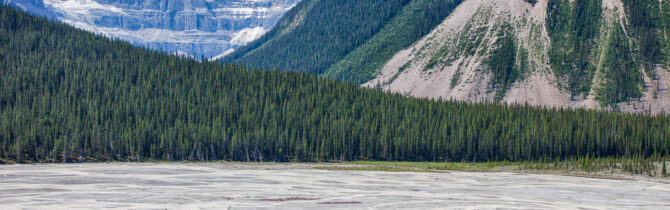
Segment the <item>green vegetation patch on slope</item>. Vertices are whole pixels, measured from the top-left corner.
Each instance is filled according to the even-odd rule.
[[[298,7],[284,17],[275,29],[257,41],[253,42],[247,47],[240,48],[237,52],[223,58],[220,62],[230,62],[256,68],[265,68],[321,74],[333,64],[367,41],[384,27],[386,23],[398,14],[404,6],[408,4],[411,0],[392,0],[388,1],[368,0],[307,0],[300,3]]]
[[[567,79],[566,87],[574,95],[588,95],[596,69],[591,55],[597,45],[595,43],[599,35],[602,12],[602,0],[589,0],[577,1],[558,0],[554,1],[548,1],[547,18],[547,28],[551,41],[551,47],[549,54],[551,65],[557,77]]]
[[[490,37],[487,36],[489,32],[497,30],[501,24],[496,24],[496,26],[492,26],[488,23],[494,18],[490,7],[479,7],[473,15],[473,18],[469,19],[464,26],[463,30],[446,40],[437,40],[439,47],[436,51],[418,55],[419,59],[423,56],[431,56],[423,68],[423,71],[428,71],[433,69],[451,65],[460,58],[465,58],[475,56],[485,57],[489,52],[490,48],[489,45]],[[462,61],[456,65],[459,65],[450,83],[452,89],[460,83],[460,76],[464,68],[467,68],[468,63]],[[425,46],[419,51],[424,51]]]
[[[651,76],[655,73],[653,71],[656,64],[662,64],[665,60],[668,54],[663,52],[663,43],[665,40],[663,18],[661,8],[663,1],[650,1],[628,0],[622,0],[627,16],[628,23],[627,25],[629,35],[634,38],[638,52],[639,59],[645,67],[647,73]]]
[[[614,24],[611,29],[608,48],[603,66],[601,70],[606,80],[597,91],[599,100],[605,105],[609,105],[627,101],[632,98],[638,98],[642,96],[641,86],[644,80],[643,80],[640,68],[632,54],[628,39],[623,29],[619,24]]]
[[[624,6],[624,11],[626,15],[625,31],[619,25],[619,20],[614,20],[614,26],[604,26],[608,34],[600,34],[601,24],[608,20],[602,20],[602,0],[570,1],[549,1],[549,5],[547,21],[552,44],[550,51],[551,66],[558,77],[568,79],[567,88],[575,95],[583,94],[586,98],[590,90],[598,63],[594,57],[598,40],[603,41],[605,49],[601,49],[605,59],[602,62],[604,80],[596,92],[597,98],[604,106],[628,101],[632,98],[636,98],[642,96],[641,87],[644,81],[641,66],[650,77],[655,78],[655,65],[666,63],[667,56],[664,52],[664,44],[666,40],[662,2],[658,1],[641,1],[623,0]]]
[[[376,90],[363,89],[353,84],[338,82],[309,75],[274,71],[249,71],[241,67],[198,62],[192,59],[171,56],[133,47],[129,44],[99,36],[39,18],[5,7],[0,7],[0,146],[0,158],[5,162],[66,162],[86,160],[206,160],[307,161],[330,160],[375,160],[434,161],[445,159],[477,162],[488,161],[509,161],[583,157],[646,157],[667,155],[670,150],[670,116],[655,117],[583,110],[549,110],[531,107],[422,100]]]
[[[415,42],[427,34],[435,27],[441,23],[463,0],[413,0],[397,15],[374,36],[364,44],[357,48],[327,70],[324,75],[327,77],[357,83],[363,83],[373,79],[386,62],[392,58],[397,52],[408,47]]]
[[[518,80],[522,78],[525,70],[521,67],[526,67],[527,61],[519,62],[521,64],[517,66],[517,58],[527,59],[527,53],[523,50],[518,50],[515,39],[512,27],[508,24],[506,24],[501,26],[498,32],[496,40],[490,56],[484,59],[483,63],[489,67],[493,75],[492,84],[496,90],[495,100],[499,101],[503,99],[508,89]],[[516,53],[522,53],[519,55]]]
[[[427,71],[439,66],[439,67],[451,65],[453,64],[451,63],[461,57],[465,57],[474,56],[479,50],[479,55],[482,56],[489,51],[487,43],[486,34],[490,29],[488,23],[492,18],[491,8],[485,8],[479,7],[473,16],[465,25],[463,31],[452,40],[447,40],[441,44],[440,48],[434,53],[431,56],[423,70]],[[458,79],[454,80],[452,78],[451,86],[455,87],[459,81]],[[462,66],[460,66],[457,71],[457,75],[460,73]]]
[[[400,75],[401,74],[406,70],[413,64],[411,63],[413,62],[409,61],[408,62],[404,64],[404,65],[400,67],[397,73],[392,76],[392,77],[388,82],[388,84],[390,84],[394,82]]]

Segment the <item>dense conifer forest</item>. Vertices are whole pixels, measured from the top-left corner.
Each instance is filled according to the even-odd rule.
[[[278,68],[284,70],[321,74],[333,63],[340,59],[353,49],[365,42],[383,27],[386,22],[397,14],[411,0],[392,0],[388,1],[366,0],[305,0],[297,5],[295,9],[286,14],[274,29],[263,37],[237,50],[232,54],[224,58],[221,62],[233,62],[246,65],[250,67],[271,68]]]
[[[553,46],[549,52],[552,68],[559,78],[562,77],[567,79],[567,89],[571,91],[574,95],[588,95],[591,87],[596,68],[592,60],[593,48],[598,45],[596,39],[600,34],[600,30],[602,19],[602,0],[585,0],[581,1],[547,1],[547,27]]]
[[[510,161],[591,157],[635,157],[666,156],[670,151],[670,117],[623,114],[585,110],[554,110],[537,107],[490,104],[473,104],[409,98],[377,90],[363,89],[354,84],[334,81],[312,75],[261,70],[249,70],[238,66],[204,62],[133,47],[125,42],[113,40],[29,15],[7,7],[0,7],[0,162],[35,162],[188,160],[289,161],[372,160],[434,161],[447,159],[453,161]]]
[[[645,1],[623,0],[626,12],[630,17],[628,27],[629,31],[635,38],[638,50],[638,56],[643,63],[649,70],[653,70],[653,66],[662,62],[668,56],[663,51],[663,40],[667,39],[664,33],[667,29],[668,25],[667,18],[670,17],[670,14],[662,14],[668,11],[661,11],[662,7],[666,7],[670,6],[668,2],[661,1],[657,2],[653,1]]]
[[[259,39],[223,58],[219,62],[230,62],[254,68],[275,68],[287,71],[307,72],[345,81],[359,83],[364,83],[374,78],[380,69],[396,52],[409,46],[426,34],[445,19],[463,0],[389,0],[385,1],[369,0],[305,0],[297,5],[295,9],[288,12],[275,28]]]
[[[414,0],[409,3],[392,19],[378,32],[366,42],[349,53],[340,60],[329,67],[323,75],[326,77],[346,81],[362,84],[375,78],[381,68],[399,51],[408,47],[421,38],[426,35],[446,18],[463,0]]]

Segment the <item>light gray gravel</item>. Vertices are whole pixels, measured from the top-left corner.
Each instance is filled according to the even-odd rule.
[[[94,164],[19,165],[0,165],[0,209],[243,209],[497,209],[670,209],[670,185],[655,182],[582,178],[562,176],[506,173],[467,173],[463,172],[435,173],[310,170],[308,165],[271,165],[207,164],[150,164],[100,163]]]

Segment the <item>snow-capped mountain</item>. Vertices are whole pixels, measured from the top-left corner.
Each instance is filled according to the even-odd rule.
[[[301,0],[2,0],[4,4],[12,5],[32,13],[61,21],[86,30],[125,40],[137,45],[163,51],[198,57],[202,56],[210,58],[222,55],[259,37],[274,26],[284,13],[296,5]]]

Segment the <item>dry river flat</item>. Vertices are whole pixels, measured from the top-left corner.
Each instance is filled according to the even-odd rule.
[[[651,181],[643,181],[583,178],[566,176],[525,174],[502,172],[459,172],[437,173],[359,171],[319,170],[308,164],[290,164],[164,163],[110,163],[92,163],[88,164],[9,165],[0,165],[0,209],[238,209],[493,209],[497,208],[528,209],[670,209],[670,185]]]

